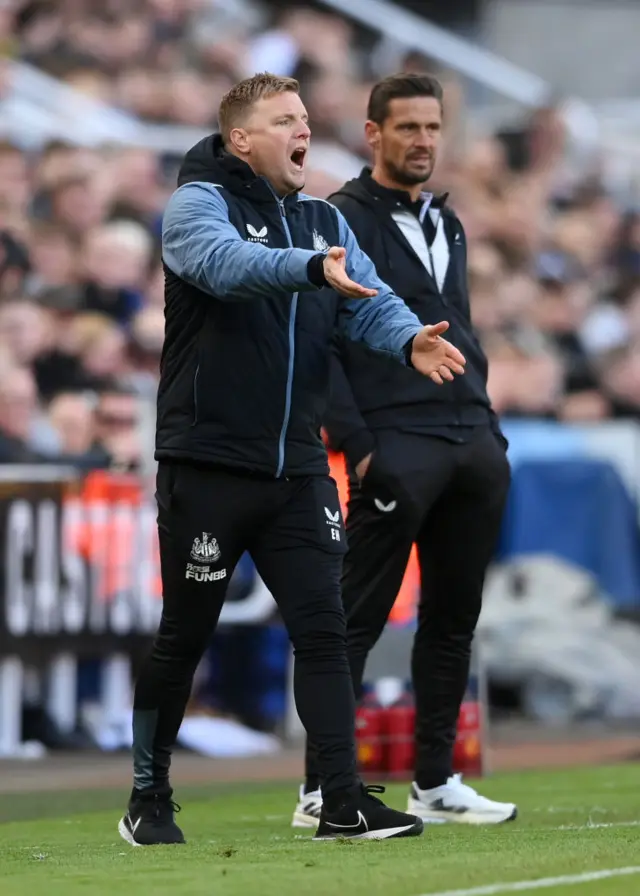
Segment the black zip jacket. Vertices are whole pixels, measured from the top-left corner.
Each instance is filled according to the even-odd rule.
[[[336,338],[332,363],[331,399],[325,425],[332,447],[344,452],[353,466],[375,447],[375,431],[388,428],[442,434],[443,430],[464,432],[467,427],[490,423],[503,440],[486,391],[488,365],[485,354],[472,328],[467,285],[466,236],[459,219],[445,204],[446,198],[432,198],[428,207],[440,216],[449,248],[449,264],[441,291],[392,217],[392,213],[399,208],[407,208],[419,217],[425,199],[413,204],[407,193],[382,187],[371,178],[370,169],[365,168],[359,177],[348,182],[329,199],[345,217],[363,249],[373,261],[380,277],[391,285],[425,325],[447,320],[450,325],[445,337],[463,353],[467,361],[465,375],[439,386],[411,369],[393,365],[365,347]]]
[[[331,204],[298,193],[279,200],[266,180],[255,175],[246,163],[224,152],[219,136],[204,139],[187,153],[179,175],[179,187],[169,201],[164,217],[162,246],[165,271],[165,337],[158,394],[156,457],[231,467],[273,477],[326,473],[329,467],[320,432],[328,398],[331,345],[336,328],[349,340],[363,340],[399,368],[404,365],[407,346],[421,327],[420,322],[378,277],[371,262],[361,250],[341,214]],[[361,301],[343,299],[324,286],[323,255],[334,244],[347,249],[347,272],[351,278],[378,291],[377,298]]]

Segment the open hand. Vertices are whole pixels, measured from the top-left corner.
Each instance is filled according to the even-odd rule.
[[[341,295],[353,299],[362,299],[377,296],[377,290],[366,288],[352,281],[346,274],[346,250],[341,247],[331,247],[325,257],[323,264],[325,278],[330,286]]]
[[[459,350],[440,336],[449,328],[449,322],[443,321],[435,325],[427,325],[415,336],[412,345],[411,362],[416,370],[429,377],[437,384],[442,385],[444,380],[453,381],[454,374],[464,374],[466,360]]]

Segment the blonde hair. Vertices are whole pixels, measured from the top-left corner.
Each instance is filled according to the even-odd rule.
[[[227,143],[231,130],[239,124],[245,117],[254,104],[260,100],[285,92],[299,93],[300,86],[298,81],[292,78],[278,76],[268,72],[256,74],[239,82],[224,95],[220,104],[218,117],[220,130],[224,142]]]

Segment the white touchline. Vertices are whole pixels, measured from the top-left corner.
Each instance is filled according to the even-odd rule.
[[[555,886],[585,883],[621,876],[640,874],[640,866],[629,867],[590,872],[577,875],[570,875],[532,880],[507,883],[499,883],[468,889],[444,891],[430,894],[424,894],[424,896],[494,896],[498,894],[547,888]]]
[[[582,831],[626,827],[640,827],[640,821],[622,821],[620,822],[603,822],[599,823],[593,822],[589,822],[583,825],[563,825],[550,828],[550,830],[567,831]]]

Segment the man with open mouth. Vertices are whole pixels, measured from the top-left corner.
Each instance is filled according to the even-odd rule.
[[[442,338],[448,323],[425,326],[377,275],[373,264],[362,251],[340,212],[330,204],[302,193],[310,131],[296,81],[261,73],[238,84],[224,97],[219,111],[220,134],[204,139],[187,153],[164,217],[162,247],[165,272],[165,333],[158,398],[156,447],[158,520],[163,586],[163,611],[159,631],[138,679],[134,699],[134,789],[118,831],[132,846],[185,842],[175,818],[169,775],[171,755],[199,660],[217,624],[229,580],[240,557],[247,550],[278,605],[295,650],[295,696],[299,715],[317,750],[324,800],[316,839],[380,839],[421,834],[424,825],[419,817],[389,809],[374,795],[383,788],[363,786],[356,773],[354,733],[355,705],[347,655],[340,582],[345,535],[336,485],[330,477],[321,431],[328,396],[331,344],[336,330],[384,355],[389,365],[410,366],[439,384],[464,372],[464,355]]]

